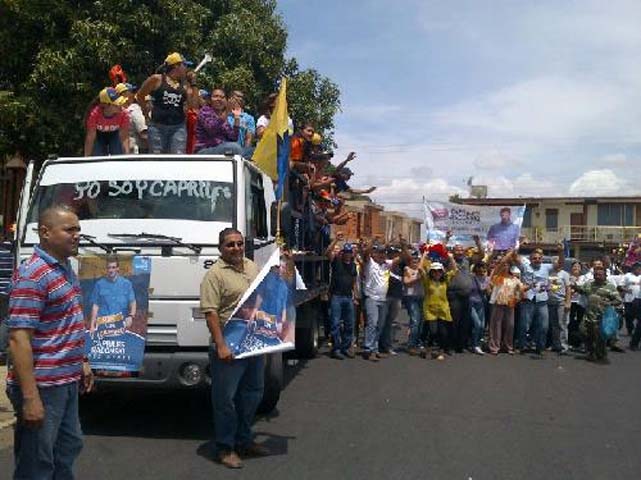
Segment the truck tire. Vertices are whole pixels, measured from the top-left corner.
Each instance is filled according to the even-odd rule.
[[[284,372],[283,371],[283,359],[281,352],[266,355],[265,363],[264,382],[264,391],[262,399],[257,411],[262,414],[266,414],[274,410],[279,400],[283,385]]]
[[[297,324],[302,325],[296,328],[296,334],[295,341],[296,353],[298,357],[308,359],[313,358],[317,355],[320,341],[319,334],[318,312],[312,303],[305,305],[302,311],[304,318],[299,322],[297,317]]]

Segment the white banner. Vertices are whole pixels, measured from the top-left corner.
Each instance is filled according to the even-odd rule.
[[[433,242],[444,242],[448,231],[452,233],[450,243],[473,244],[473,235],[478,235],[483,243],[489,243],[494,250],[507,250],[518,246],[525,206],[487,206],[465,205],[425,200],[425,223],[427,231],[427,240]]]

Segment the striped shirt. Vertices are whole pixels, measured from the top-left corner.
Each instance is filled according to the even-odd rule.
[[[10,329],[33,329],[32,344],[35,380],[39,388],[73,383],[81,378],[83,358],[85,354],[84,321],[81,291],[78,280],[72,269],[69,261],[64,265],[36,245],[32,257],[21,264],[14,274],[10,296],[8,324]],[[9,369],[7,380],[9,384],[17,383],[13,369]]]

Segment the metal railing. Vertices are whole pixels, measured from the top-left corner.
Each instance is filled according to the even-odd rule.
[[[624,243],[629,242],[641,234],[641,226],[591,226],[561,225],[554,229],[550,229],[542,227],[538,227],[522,228],[522,234],[531,241],[542,243],[555,243],[566,239],[576,242],[594,242],[617,243]]]

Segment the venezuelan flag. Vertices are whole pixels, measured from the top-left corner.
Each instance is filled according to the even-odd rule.
[[[286,79],[283,78],[281,84],[278,97],[277,97],[274,109],[271,114],[270,121],[263,134],[263,135],[256,148],[252,158],[255,164],[276,182],[275,195],[277,200],[280,200],[282,196],[289,166],[289,155],[290,147],[288,123],[289,118],[288,113],[286,95]]]

